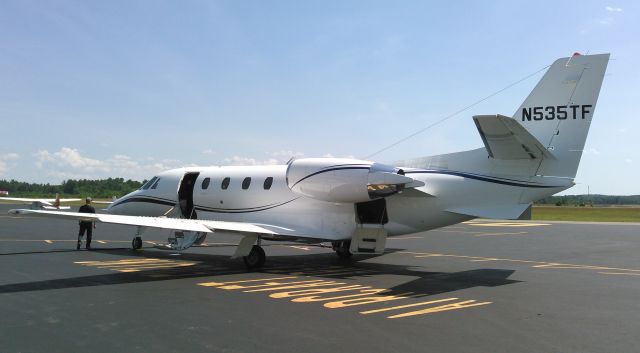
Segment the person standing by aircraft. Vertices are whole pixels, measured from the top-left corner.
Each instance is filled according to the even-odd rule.
[[[86,249],[89,250],[91,249],[92,230],[95,228],[95,223],[91,221],[79,221],[79,231],[77,245],[77,250],[79,250],[81,246],[83,236],[86,230],[87,235],[86,244]],[[88,197],[84,200],[86,201],[85,205],[81,206],[78,212],[81,213],[96,213],[94,207],[90,206],[92,201],[91,197]]]

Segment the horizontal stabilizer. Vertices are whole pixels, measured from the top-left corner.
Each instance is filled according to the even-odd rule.
[[[521,125],[515,119],[500,115],[480,115],[473,117],[475,123],[481,136],[489,155],[493,158],[507,160],[530,159],[556,159],[553,155],[532,135]]]
[[[479,206],[470,206],[448,209],[446,211],[470,216],[494,219],[519,219],[522,214],[527,211],[531,204],[527,203],[528,204],[496,204],[492,205],[488,204],[484,204]]]

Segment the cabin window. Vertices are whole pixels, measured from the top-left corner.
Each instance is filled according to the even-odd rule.
[[[247,177],[243,180],[242,185],[242,189],[245,190],[249,188],[251,181],[251,177]]]
[[[156,180],[151,187],[151,189],[156,189],[160,180],[160,178],[157,178]]]
[[[208,188],[210,183],[210,178],[208,177],[206,178],[202,181],[201,188],[204,190]]]
[[[224,190],[226,190],[228,188],[230,181],[230,177],[225,177],[222,182],[221,184],[221,188]]]
[[[153,178],[144,184],[141,188],[142,190],[146,190],[150,188],[153,183],[158,179],[155,175]]]
[[[273,181],[273,177],[267,177],[264,182],[264,188],[265,190],[269,190],[271,188]]]

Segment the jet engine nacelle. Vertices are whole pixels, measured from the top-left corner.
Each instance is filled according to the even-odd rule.
[[[352,203],[363,202],[392,195],[400,191],[408,184],[416,182],[412,179],[401,174],[405,173],[400,169],[368,161],[351,159],[329,158],[304,158],[294,160],[289,163],[287,171],[287,185],[295,193],[308,197],[329,202],[344,203]]]

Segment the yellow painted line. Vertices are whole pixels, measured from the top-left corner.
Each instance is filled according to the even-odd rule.
[[[106,244],[107,242],[106,241],[98,240],[96,241],[101,244]]]
[[[101,265],[103,264],[90,265],[99,268],[108,268],[113,269],[131,267],[139,267],[162,266],[178,266],[182,263],[195,264],[195,261],[194,263],[184,262],[179,263],[175,262],[154,262],[150,263],[127,264],[125,264]]]
[[[171,261],[169,260],[165,260],[153,258],[146,258],[142,259],[128,259],[124,260],[104,261],[81,261],[75,262],[73,263],[80,264],[94,265],[101,264],[110,264],[131,263],[151,262],[162,261]]]
[[[171,268],[186,267],[195,265],[195,263],[188,263],[184,264],[180,264],[162,265],[136,266],[138,267],[129,267],[113,269],[114,268],[105,268],[117,271],[126,272],[129,270],[137,270],[135,271],[147,270],[162,269]]]
[[[489,233],[474,231],[460,231],[440,230],[432,230],[438,232],[453,233],[466,234],[470,234],[474,236],[490,236],[509,235],[517,235],[526,234],[529,232],[499,232]]]
[[[460,298],[448,298],[444,299],[430,301],[417,303],[405,305],[391,307],[387,308],[377,309],[359,312],[362,314],[369,314],[387,311],[401,309],[405,308],[431,304],[436,303],[450,301],[454,300],[458,300]]]
[[[398,253],[413,255],[417,258],[430,257],[447,257],[465,259],[476,262],[490,261],[509,262],[518,263],[533,264],[532,268],[563,269],[586,269],[591,270],[614,271],[620,271],[636,273],[640,273],[640,269],[617,268],[611,267],[587,265],[560,263],[546,262],[527,260],[522,260],[503,258],[480,257],[476,256],[455,255],[451,254],[420,253],[417,252],[400,252]]]
[[[528,232],[508,232],[504,233],[478,233],[473,235],[477,237],[489,236],[493,236],[512,235],[517,235],[528,234]]]
[[[298,249],[300,250],[309,251],[310,249],[309,247],[301,246],[297,246],[291,245],[287,247]]]
[[[476,300],[469,300],[461,302],[443,305],[432,308],[428,308],[421,310],[389,316],[387,318],[391,319],[402,318],[411,316],[428,314],[433,313],[444,311],[452,310],[469,308],[470,307],[486,305],[492,304],[492,302],[483,302],[477,303]]]
[[[224,282],[207,282],[197,283],[197,285],[209,287],[210,286],[220,286],[234,284],[242,283],[259,282],[278,280],[285,279],[290,279],[297,278],[297,276],[288,276],[284,277],[280,277],[268,278],[249,280],[234,281]]]
[[[543,223],[526,223],[506,222],[491,222],[487,223],[471,223],[469,224],[473,226],[488,227],[531,227],[544,226],[548,226],[551,224]]]
[[[623,275],[636,276],[640,276],[640,273],[633,273],[615,272],[598,272],[599,274],[616,275]]]
[[[52,244],[53,242],[50,240],[44,240],[44,242],[48,244]]]

